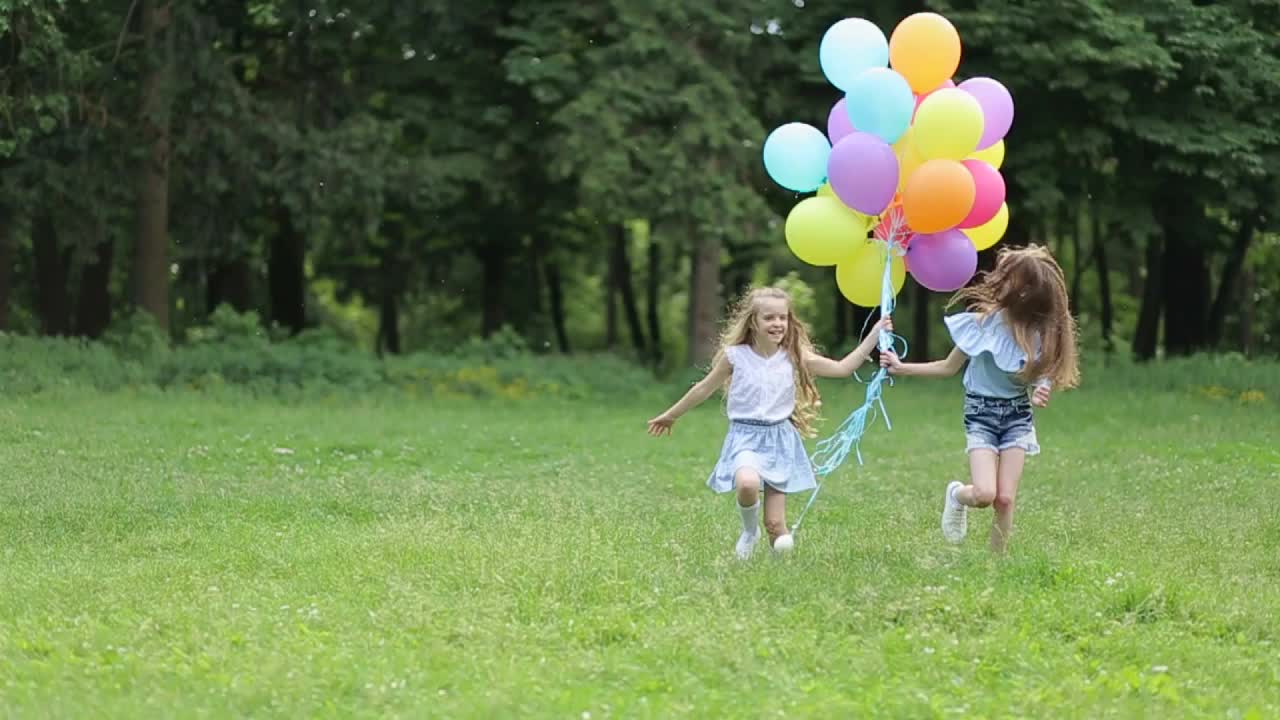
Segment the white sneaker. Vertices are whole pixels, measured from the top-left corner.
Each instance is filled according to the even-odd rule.
[[[754,533],[743,531],[735,547],[735,553],[738,558],[743,560],[750,559],[759,538],[759,532]]]
[[[944,538],[950,543],[959,543],[963,541],[967,532],[967,507],[955,500],[953,494],[956,489],[963,486],[959,481],[952,481],[947,487],[944,502],[944,507],[941,519],[941,527]]]

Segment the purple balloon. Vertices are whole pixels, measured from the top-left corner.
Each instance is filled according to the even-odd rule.
[[[979,150],[987,148],[1004,138],[1010,129],[1013,121],[1014,113],[1013,99],[1005,86],[991,78],[981,77],[967,80],[960,84],[959,88],[966,91],[977,100],[984,114],[984,130],[978,146]]]
[[[899,180],[899,164],[891,146],[879,138],[868,133],[854,131],[835,144],[828,161],[828,181],[835,195],[848,207],[867,215],[878,215],[892,202]]]
[[[846,108],[846,100],[842,97],[831,109],[827,123],[828,137],[833,145],[855,131]]]
[[[960,289],[972,278],[977,269],[978,255],[974,245],[964,233],[956,228],[933,234],[916,234],[908,246],[906,259],[912,275],[921,285],[933,291],[948,292]]]

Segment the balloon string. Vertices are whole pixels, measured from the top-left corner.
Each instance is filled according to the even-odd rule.
[[[820,441],[810,459],[816,476],[824,478],[841,466],[852,451],[860,465],[864,464],[860,448],[862,438],[868,426],[873,424],[878,414],[884,418],[887,429],[893,430],[882,396],[886,381],[891,387],[893,382],[887,371],[881,367],[866,384],[864,403],[847,417],[830,437]],[[891,315],[896,304],[892,280],[892,260],[897,252],[893,246],[897,233],[895,228],[881,248],[886,262],[882,278],[881,317]],[[897,353],[900,357],[907,357],[908,346],[905,339],[893,332],[880,329],[879,346],[881,352],[892,351],[901,340],[901,351]],[[791,533],[797,533],[806,515],[816,500],[824,483],[819,482],[792,527]],[[871,317],[869,313],[859,337],[865,337]],[[861,383],[861,378],[855,373],[854,378]]]

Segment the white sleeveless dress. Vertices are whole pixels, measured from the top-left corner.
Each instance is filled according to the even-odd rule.
[[[767,358],[760,356],[749,344],[726,347],[726,356],[733,369],[728,392],[727,409],[730,425],[719,459],[707,482],[708,486],[718,494],[735,490],[734,478],[738,470],[744,467],[754,469],[768,486],[788,494],[815,489],[817,482],[800,434],[789,420],[795,408],[795,372],[788,355],[780,350]]]

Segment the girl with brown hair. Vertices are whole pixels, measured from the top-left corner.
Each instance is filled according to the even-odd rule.
[[[946,490],[941,526],[945,539],[956,544],[964,539],[967,529],[967,509],[994,506],[995,514],[990,540],[992,551],[1004,552],[1012,531],[1014,504],[1026,457],[1040,452],[1033,420],[1033,407],[1047,407],[1051,388],[1066,389],[1079,385],[1076,327],[1070,311],[1063,272],[1048,250],[1035,245],[1020,249],[1005,249],[1000,253],[995,268],[974,285],[959,291],[951,303],[964,302],[968,311],[944,318],[955,347],[945,360],[926,363],[903,363],[892,351],[881,354],[881,362],[894,376],[950,377],[966,365],[964,415],[971,483],[950,482]]]

